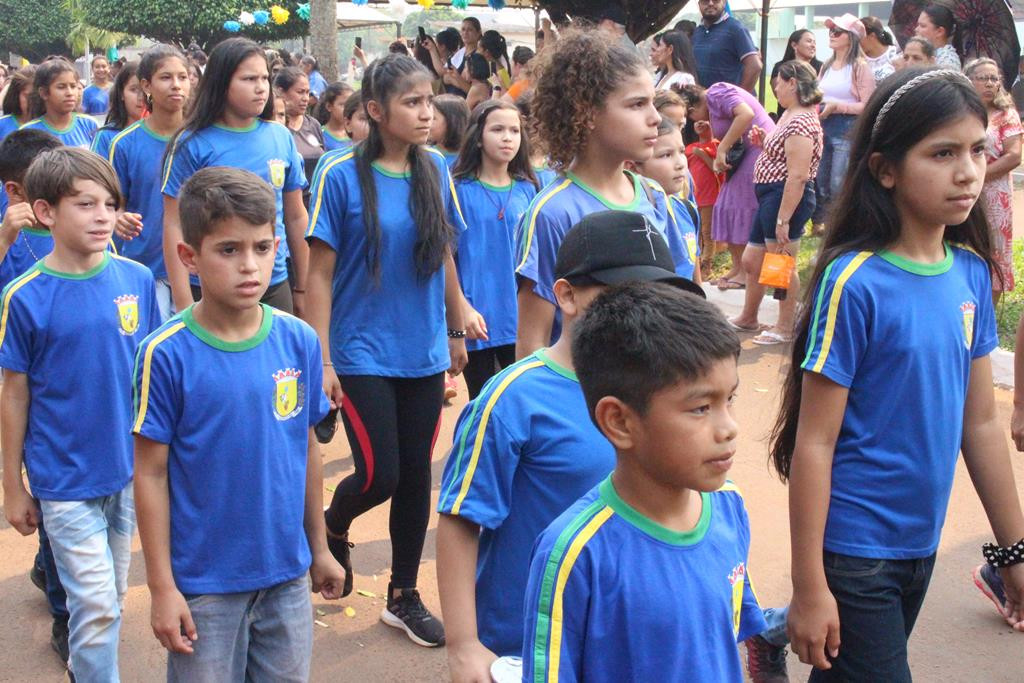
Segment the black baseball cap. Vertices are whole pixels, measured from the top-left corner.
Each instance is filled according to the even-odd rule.
[[[674,261],[664,238],[643,214],[627,211],[610,210],[594,213],[587,216],[569,230],[558,249],[554,271],[555,279],[571,279],[585,276],[605,285],[613,285],[628,282],[665,282],[706,299],[705,293],[700,286],[674,272]]]

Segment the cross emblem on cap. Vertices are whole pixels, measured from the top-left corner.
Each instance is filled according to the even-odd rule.
[[[644,228],[631,230],[635,233],[642,233],[647,240],[651,251],[651,256],[652,260],[656,260],[656,255],[651,237],[654,232],[652,227],[646,216],[642,216],[644,223]]]

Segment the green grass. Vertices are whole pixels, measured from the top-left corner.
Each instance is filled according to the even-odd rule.
[[[1010,351],[1014,351],[1017,324],[1024,312],[1024,282],[1020,282],[1014,290],[1003,295],[996,309],[996,316],[1000,347]],[[812,260],[820,245],[821,237],[803,237],[797,257],[797,267],[802,286],[806,286],[813,269]],[[730,260],[728,252],[720,252],[714,257],[711,274],[704,274],[705,281],[711,281],[726,274],[729,268]],[[1013,259],[1015,276],[1024,277],[1024,240],[1013,240]]]

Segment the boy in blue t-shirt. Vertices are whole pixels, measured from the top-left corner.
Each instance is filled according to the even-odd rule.
[[[203,298],[161,326],[138,347],[134,375],[136,482],[139,526],[151,596],[154,634],[168,651],[168,681],[223,680],[307,681],[312,650],[311,588],[330,600],[340,597],[344,574],[327,549],[322,504],[321,456],[312,436],[312,427],[326,415],[329,403],[323,392],[321,351],[316,333],[303,321],[259,302],[271,282],[279,240],[275,235],[276,202],[272,187],[254,174],[237,168],[209,167],[196,172],[180,189],[179,206],[184,243],[178,247],[183,264],[203,282]]]
[[[731,409],[738,382],[739,341],[720,312],[706,301],[659,283],[632,283],[609,289],[594,300],[574,331],[572,354],[590,415],[617,452],[614,472],[573,505],[541,534],[534,549],[526,597],[523,657],[523,681],[653,681],[658,680],[742,682],[743,676],[737,642],[763,630],[765,623],[751,586],[748,566],[749,524],[740,493],[725,477],[735,457],[737,429]]]
[[[577,499],[604,479],[614,467],[614,450],[590,420],[574,370],[570,348],[573,326],[591,300],[608,286],[626,280],[663,281],[704,296],[699,287],[675,274],[668,246],[639,213],[607,211],[590,214],[567,233],[556,258],[554,291],[562,314],[563,334],[552,347],[539,350],[491,378],[480,395],[463,410],[455,429],[454,444],[443,474],[438,510],[438,584],[445,620],[450,669],[455,680],[469,680],[484,676],[496,656],[518,655],[522,648],[523,601],[529,568],[528,549],[542,530]]]
[[[5,516],[24,536],[35,531],[41,513],[68,601],[70,668],[83,681],[116,681],[118,676],[117,654],[123,597],[126,591],[134,518],[131,487],[132,458],[129,434],[131,365],[137,342],[159,322],[152,275],[144,267],[106,252],[122,200],[117,179],[108,163],[87,150],[64,147],[41,153],[26,173],[24,184],[37,218],[53,234],[53,251],[9,284],[0,296],[0,366],[5,370],[1,400],[5,417],[3,440]],[[20,473],[24,462],[32,494],[26,490]]]

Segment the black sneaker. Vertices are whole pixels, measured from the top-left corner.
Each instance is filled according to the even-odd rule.
[[[343,569],[346,575],[342,593],[342,597],[348,596],[352,592],[354,577],[350,556],[350,551],[355,545],[348,540],[348,532],[335,536],[328,530],[327,537],[327,546],[332,555]]]
[[[444,625],[425,608],[417,589],[402,589],[400,597],[394,599],[392,585],[388,584],[387,607],[382,610],[380,618],[386,624],[395,628],[402,629],[414,643],[426,647],[436,647],[445,645]]]
[[[752,683],[788,683],[788,677],[785,646],[775,646],[759,635],[755,635],[744,642],[747,654],[747,670]]]
[[[59,656],[63,665],[67,666],[69,659],[69,630],[68,615],[61,617],[54,617],[52,625],[50,642],[53,649]]]
[[[317,441],[321,444],[327,444],[331,442],[337,430],[337,426],[338,408],[330,411],[320,422],[315,425],[314,431]]]
[[[33,585],[34,585],[45,594],[47,591],[47,585],[45,571],[40,565],[34,564],[30,572],[30,579]]]

